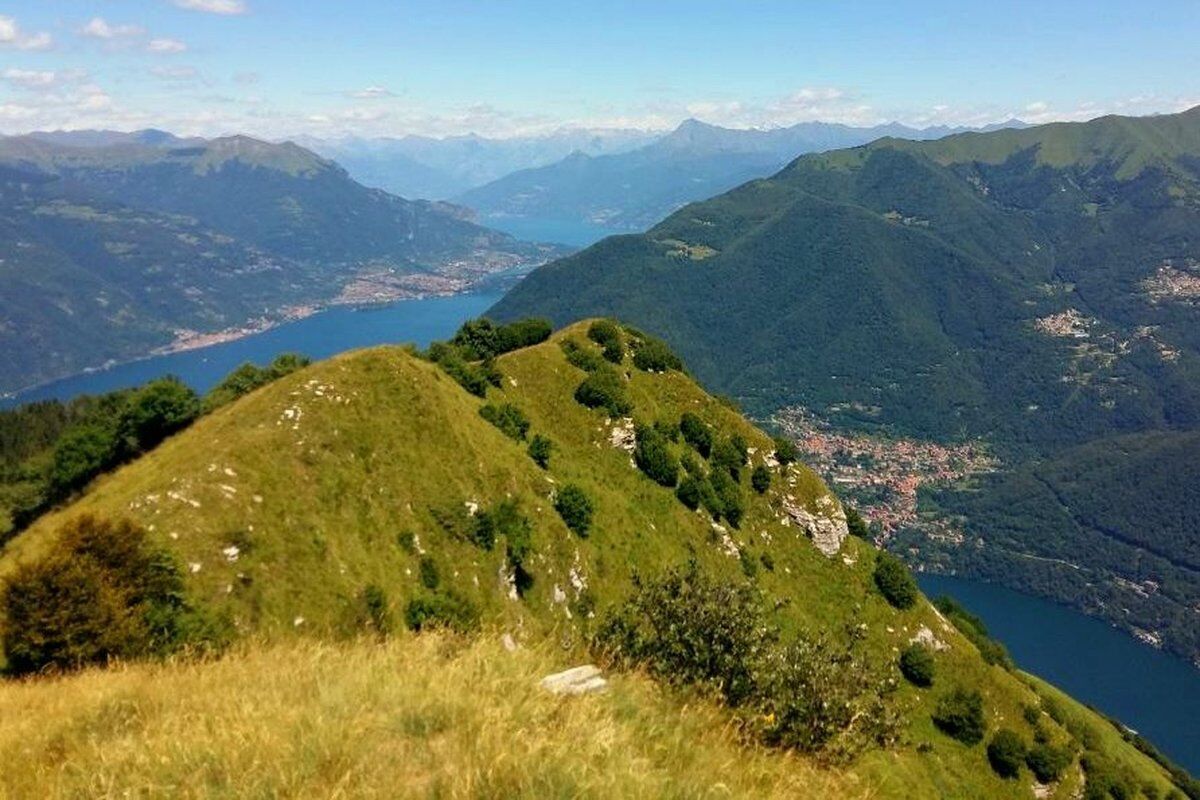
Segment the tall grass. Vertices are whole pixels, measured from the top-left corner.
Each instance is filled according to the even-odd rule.
[[[608,693],[560,699],[537,688],[540,676],[573,664],[548,646],[508,652],[491,635],[470,641],[434,634],[336,645],[303,641],[261,649],[246,645],[218,661],[120,666],[71,676],[0,684],[0,795],[17,798],[106,797],[862,797],[867,792],[847,776],[822,771],[800,758],[745,748],[719,709],[702,704],[686,705],[639,676],[615,676]]]

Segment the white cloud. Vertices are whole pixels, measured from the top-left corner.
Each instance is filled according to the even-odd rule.
[[[378,86],[369,86],[360,90],[349,92],[347,96],[357,99],[378,99],[396,97],[395,93],[388,89]]]
[[[176,39],[163,37],[165,38],[154,38],[149,41],[146,46],[147,51],[154,53],[167,54],[172,54],[184,52],[188,49],[185,43]]]
[[[0,15],[0,47],[11,47],[21,50],[29,50],[33,51],[50,49],[53,45],[53,39],[49,33],[43,32],[28,34],[22,31],[15,19],[9,16]]]
[[[36,71],[13,68],[8,68],[0,76],[9,83],[20,88],[29,89],[45,89],[54,85],[58,79],[58,75],[53,71]]]
[[[238,15],[246,13],[248,9],[244,0],[174,0],[174,4],[180,8],[222,15]]]
[[[94,17],[80,29],[80,34],[86,37],[110,41],[133,38],[143,35],[146,31],[141,26],[130,24],[111,24],[101,17]]]
[[[162,80],[174,82],[182,82],[196,80],[199,76],[199,72],[195,67],[187,66],[160,66],[153,66],[149,71],[151,75]]]

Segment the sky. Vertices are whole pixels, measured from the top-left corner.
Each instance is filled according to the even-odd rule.
[[[1168,113],[1200,104],[1200,6],[1196,0],[948,2],[676,0],[478,0],[0,0],[0,133],[64,128],[163,129],[190,135],[244,133],[268,138],[466,134],[500,137],[545,134],[561,128],[668,129],[689,117],[731,127],[774,127],[815,120],[863,125],[897,120],[911,125],[981,125],[1014,117],[1030,122],[1088,119],[1106,113]]]

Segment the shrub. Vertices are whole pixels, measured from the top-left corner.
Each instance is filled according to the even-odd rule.
[[[367,622],[378,635],[385,636],[391,631],[391,614],[386,594],[382,588],[376,584],[369,584],[362,590],[362,600]]]
[[[200,414],[200,400],[194,391],[177,378],[167,377],[147,383],[131,395],[118,423],[118,432],[123,446],[129,454],[150,450],[168,436],[190,424]]]
[[[745,464],[747,455],[744,440],[736,436],[732,436],[721,440],[713,447],[709,461],[714,471],[726,471],[735,480],[739,480],[741,467]]]
[[[476,364],[468,363],[453,346],[441,342],[433,342],[426,354],[427,358],[438,366],[465,389],[476,396],[486,397],[488,385],[496,385],[498,374],[493,365],[489,368]]]
[[[935,607],[945,615],[960,632],[975,645],[986,662],[993,665],[998,665],[1006,669],[1012,669],[1012,662],[1004,646],[999,642],[991,638],[983,621],[965,608],[951,597],[943,595],[934,602]],[[1062,716],[1062,712],[1050,697],[1045,704],[1047,712],[1056,722],[1063,723],[1055,714]]]
[[[1046,743],[1035,743],[1027,752],[1025,758],[1026,764],[1039,782],[1045,784],[1057,781],[1071,761],[1071,753],[1064,748],[1058,748]]]
[[[397,536],[397,544],[407,553],[412,554],[416,554],[416,533],[410,530],[403,530]]]
[[[996,732],[989,743],[987,749],[987,757],[994,771],[1002,778],[1014,778],[1019,775],[1020,769],[1026,758],[1026,745],[1020,735],[1010,729],[1004,728]]]
[[[531,459],[540,467],[544,469],[548,468],[548,465],[553,448],[553,443],[549,438],[541,434],[535,434],[530,441],[527,451]]]
[[[574,484],[566,484],[557,492],[554,503],[554,507],[569,529],[581,537],[586,537],[590,530],[594,508],[591,500],[582,488]]]
[[[498,329],[490,319],[485,317],[468,320],[463,323],[449,342],[458,352],[465,361],[477,361],[493,358],[500,353]]]
[[[714,472],[710,477],[709,481],[713,490],[714,506],[709,509],[714,515],[725,519],[735,528],[739,526],[745,510],[743,495],[740,485],[725,472]]]
[[[633,347],[633,362],[635,367],[644,371],[663,372],[670,370],[682,370],[683,366],[682,361],[674,354],[666,343],[658,339],[650,337],[635,340]]]
[[[685,441],[699,452],[704,458],[708,458],[712,449],[713,437],[711,429],[698,415],[688,411],[682,414],[679,427]]]
[[[700,505],[703,497],[706,479],[687,473],[680,482],[676,490],[676,496],[689,510],[696,511]]]
[[[957,688],[940,698],[932,716],[933,723],[945,734],[967,745],[975,745],[983,740],[985,731],[985,722],[982,697],[978,690],[969,690]]]
[[[634,408],[619,372],[609,367],[604,367],[591,372],[577,388],[574,395],[577,402],[590,408],[604,408],[611,416],[618,417],[628,414]]]
[[[770,488],[772,477],[770,470],[766,466],[759,464],[751,471],[751,487],[759,494],[763,494]]]
[[[904,677],[916,686],[927,687],[932,685],[935,673],[935,664],[932,654],[928,648],[913,642],[902,651],[899,661],[899,668]]]
[[[52,551],[41,559],[20,565],[9,577],[0,598],[0,629],[10,672],[21,674],[48,669],[70,669],[92,664],[102,664],[111,658],[130,658],[169,652],[199,630],[193,627],[197,620],[184,602],[182,574],[166,554],[148,545],[143,529],[125,521],[115,523],[92,516],[80,516],[61,527]]]
[[[779,464],[783,466],[793,463],[797,460],[798,456],[797,448],[795,442],[789,438],[783,437],[774,437],[775,457]]]
[[[511,438],[518,441],[524,440],[530,426],[530,422],[523,412],[516,405],[509,403],[504,403],[498,406],[489,403],[482,406],[479,411],[480,416]]]
[[[618,325],[609,320],[597,320],[590,325],[588,331],[588,337],[602,346],[604,358],[611,362],[619,364],[623,361],[624,353],[624,338]]]
[[[1132,778],[1117,765],[1100,753],[1088,750],[1082,755],[1081,762],[1086,774],[1084,800],[1133,800],[1137,795],[1138,789]]]
[[[244,363],[231,372],[218,384],[205,395],[203,402],[203,411],[208,413],[239,398],[260,387],[266,385],[310,364],[310,359],[303,355],[288,353],[279,355],[266,367],[259,367],[251,363]]]
[[[432,593],[415,597],[406,605],[404,617],[406,625],[410,630],[418,631],[444,627],[461,632],[469,632],[479,627],[479,610],[467,599],[453,592],[445,591]]]
[[[869,526],[861,515],[854,507],[843,504],[843,508],[846,516],[847,527],[850,534],[861,539],[870,540],[871,536]]]
[[[658,430],[652,427],[638,425],[636,432],[636,444],[634,454],[634,460],[639,469],[658,484],[667,487],[674,487],[678,481],[679,462],[671,451],[668,439]]]
[[[551,336],[553,328],[548,320],[541,318],[526,318],[501,326],[498,332],[497,341],[499,352],[503,353],[535,345],[545,341]]]
[[[602,656],[618,666],[641,666],[659,680],[679,686],[694,686],[717,696],[741,712],[745,726],[769,745],[813,752],[830,761],[847,760],[866,747],[894,743],[901,721],[886,699],[892,690],[877,669],[857,655],[857,637],[848,637],[849,646],[801,638],[791,645],[781,646],[779,629],[768,616],[757,593],[749,586],[711,578],[692,563],[684,569],[673,569],[657,581],[645,582],[635,576],[633,596],[604,619],[593,643]]]
[[[578,368],[588,372],[592,372],[604,366],[605,362],[602,356],[594,351],[585,347],[575,339],[563,339],[560,345],[569,363]]]
[[[418,573],[421,584],[426,588],[432,590],[437,589],[440,583],[440,574],[436,562],[430,557],[426,555],[420,558],[418,566]]]
[[[918,589],[916,583],[908,569],[897,557],[885,551],[880,551],[877,556],[874,572],[874,582],[881,593],[892,606],[898,609],[908,609],[914,605],[918,596]]]

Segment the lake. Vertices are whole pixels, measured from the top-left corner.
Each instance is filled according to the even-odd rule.
[[[1200,673],[1182,660],[1140,644],[1118,629],[1061,605],[994,585],[946,576],[918,575],[921,588],[930,597],[948,593],[984,620],[991,634],[1004,643],[1020,668],[1043,678],[1144,735],[1171,758],[1194,774],[1200,774]]]
[[[414,343],[423,347],[437,339],[448,338],[465,319],[479,316],[501,298],[501,293],[475,293],[451,296],[399,301],[383,306],[360,308],[336,307],[255,335],[208,347],[126,362],[106,369],[71,376],[26,390],[0,402],[0,408],[41,399],[68,399],[83,394],[95,394],[137,385],[168,374],[177,376],[199,392],[207,391],[233,369],[247,361],[264,364],[282,352],[298,352],[317,360],[347,350],[385,343]]]

